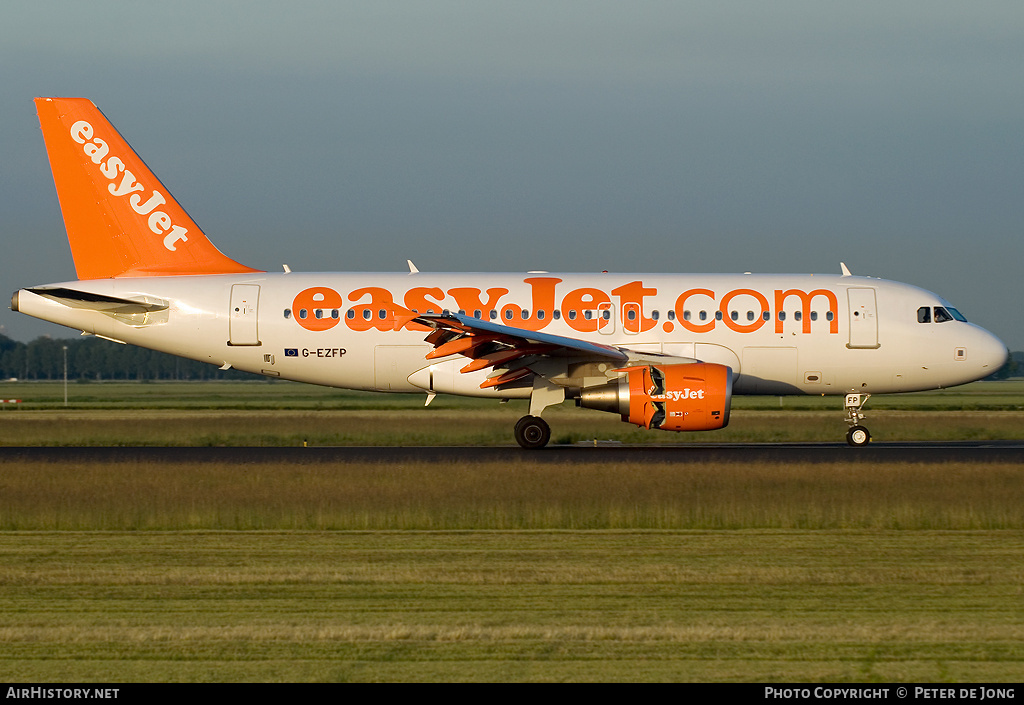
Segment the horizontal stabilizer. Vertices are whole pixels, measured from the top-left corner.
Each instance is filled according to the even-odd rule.
[[[133,327],[138,328],[168,323],[170,305],[167,301],[146,296],[129,299],[104,295],[62,287],[36,287],[19,290],[12,297],[11,308],[15,311],[22,311],[31,315],[38,315],[32,311],[38,304],[39,298],[46,299],[62,306],[83,311],[91,311],[117,320]],[[74,323],[72,327],[79,327],[84,331],[88,326]]]
[[[26,291],[45,297],[62,304],[74,308],[93,310],[104,313],[124,315],[146,313],[152,313],[166,310],[169,305],[165,302],[154,302],[136,301],[64,288],[31,288]]]

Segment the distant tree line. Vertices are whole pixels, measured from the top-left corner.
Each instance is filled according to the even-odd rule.
[[[1010,353],[1010,358],[1006,364],[999,370],[987,379],[1007,379],[1011,377],[1019,377],[1024,376],[1024,352],[1018,351]]]
[[[68,378],[86,380],[220,380],[264,378],[236,370],[221,370],[216,366],[130,345],[124,345],[94,337],[82,337],[67,339],[40,337],[28,343],[19,342],[0,334],[0,376],[4,379],[54,380],[63,379],[64,349],[67,345]],[[1006,365],[988,379],[1002,379],[1024,376],[1024,352],[1014,352]]]
[[[264,378],[235,370],[221,370],[216,366],[130,345],[124,345],[92,336],[67,339],[42,337],[25,344],[0,334],[0,379],[51,380],[64,379],[64,346],[67,346],[67,373],[70,380],[222,380]]]

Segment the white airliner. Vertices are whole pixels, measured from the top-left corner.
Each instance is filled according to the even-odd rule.
[[[425,273],[409,263],[408,274],[263,272],[242,265],[218,251],[90,100],[40,97],[36,105],[79,280],[20,289],[13,296],[11,309],[101,337],[268,376],[349,389],[426,394],[427,404],[437,393],[529,401],[529,413],[515,425],[515,438],[525,448],[541,448],[549,442],[550,428],[541,417],[546,408],[572,399],[582,407],[615,413],[636,426],[671,431],[713,430],[727,426],[732,394],[799,394],[844,396],[850,445],[864,445],[870,440],[861,409],[870,394],[936,389],[966,383],[992,374],[1006,362],[1007,347],[991,333],[969,322],[943,298],[914,286],[851,274],[843,264],[841,275],[552,274]]]

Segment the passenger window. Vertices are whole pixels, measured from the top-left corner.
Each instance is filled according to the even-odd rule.
[[[571,320],[575,320],[577,316],[577,311],[573,309],[571,309],[568,313],[568,319]]]
[[[689,321],[691,320],[691,312],[688,310],[684,310],[683,317],[684,320]]]
[[[737,311],[732,311],[730,314],[730,318],[735,321],[738,320],[739,316]]]
[[[715,312],[715,319],[720,322],[723,318],[723,314],[721,310],[719,310]]]
[[[489,318],[492,320],[496,320],[498,317],[498,312],[495,310],[490,310],[489,314]]]
[[[299,314],[299,318],[302,319],[306,319],[307,317],[307,310],[305,309],[300,309]]]
[[[286,319],[290,319],[291,317],[291,310],[286,308],[285,310],[284,308],[284,318]]]
[[[378,312],[378,316],[380,320],[385,320],[387,315],[386,310],[382,309],[381,308]]]
[[[816,321],[818,318],[818,314],[815,310],[810,313],[810,317],[811,321]]]
[[[676,314],[674,310],[669,310],[667,315],[669,321],[674,321],[676,317]],[[686,318],[686,320],[689,320],[689,312],[684,310],[684,315]]]
[[[506,309],[504,313],[504,316],[506,320],[512,320],[514,314],[513,313],[511,309]]]
[[[590,310],[584,310],[584,318],[587,320],[591,320],[593,316],[593,312]]]
[[[539,320],[544,320],[545,316],[545,314],[544,310],[538,309],[536,313],[538,321]]]
[[[481,310],[477,309],[475,310],[474,311],[474,318],[479,319],[483,316]]]
[[[831,321],[834,319],[834,312],[830,311],[826,313],[826,320]]]
[[[354,309],[350,309],[346,311],[346,316],[349,320],[354,319],[355,315],[355,313]]]
[[[755,317],[755,315],[753,311],[748,311],[747,314],[747,320],[749,321],[753,321]]]
[[[333,309],[331,313],[331,315],[332,319],[337,320],[339,319],[340,315],[339,310],[337,309]]]
[[[561,313],[559,309],[555,309],[553,312],[553,319],[557,321],[558,319],[559,321],[561,317]]]
[[[364,309],[363,312],[363,318],[368,321],[372,319],[372,314],[370,310],[368,309]]]
[[[636,318],[636,313],[635,309],[631,309],[627,311],[627,319],[630,321],[634,321]]]
[[[607,321],[610,320],[611,314],[610,310],[604,310],[602,313],[602,318]]]
[[[529,317],[529,311],[526,309],[522,309],[521,314],[521,318],[526,321]]]
[[[802,319],[802,312],[800,311],[795,311],[794,314],[794,320],[797,321],[801,321]]]
[[[653,310],[651,314],[651,319],[655,321],[659,320],[659,313],[657,310]]]
[[[786,314],[785,312],[780,310],[778,313],[778,320],[783,321],[787,320],[786,319]]]

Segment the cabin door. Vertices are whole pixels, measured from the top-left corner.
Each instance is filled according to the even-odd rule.
[[[875,288],[849,288],[848,293],[849,315],[849,348],[879,348]]]
[[[245,284],[232,285],[229,316],[229,344],[233,346],[256,346],[260,345],[257,326],[257,317],[259,293],[260,289],[259,285]]]

